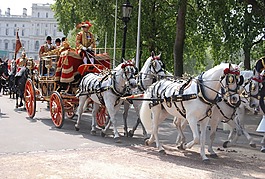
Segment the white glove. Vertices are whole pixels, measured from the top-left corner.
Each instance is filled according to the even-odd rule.
[[[81,49],[85,51],[87,50],[87,48],[83,46]]]

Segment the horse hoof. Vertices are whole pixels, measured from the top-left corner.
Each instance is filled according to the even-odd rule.
[[[164,149],[162,149],[158,151],[160,152],[158,153],[165,155],[163,154],[167,154],[166,153]]]
[[[251,144],[249,145],[253,148],[256,148],[256,144]]]
[[[105,137],[106,134],[102,131],[101,131],[100,135],[101,133],[101,137]]]
[[[145,141],[144,141],[146,146],[149,146],[149,139],[147,139],[149,138],[145,139]]]
[[[124,132],[124,137],[128,137],[128,132]]]
[[[91,133],[90,131],[91,135],[95,136],[96,135],[96,131],[95,130],[91,130]]]
[[[260,151],[263,153],[265,153],[265,148],[263,147]]]
[[[210,162],[211,161],[207,158],[205,159],[203,159],[203,163],[205,164],[209,164]]]
[[[218,158],[218,155],[216,154],[210,154],[210,157],[213,158]]]
[[[78,131],[79,131],[80,128],[75,126],[75,130]]]
[[[231,142],[227,141],[223,143],[223,147],[226,148],[228,148],[228,143],[229,143]]]
[[[114,137],[114,142],[117,143],[121,143],[120,137],[116,137],[115,139]]]
[[[134,133],[131,129],[128,134],[129,137],[133,137]]]
[[[179,150],[185,150],[184,145],[185,144],[182,144],[177,147]]]

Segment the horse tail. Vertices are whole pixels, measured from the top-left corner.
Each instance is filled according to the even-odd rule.
[[[152,123],[151,114],[151,110],[149,106],[150,102],[151,101],[143,101],[140,111],[140,118],[144,126],[148,133],[151,133],[152,129]],[[151,94],[147,92],[146,94],[145,92],[144,98],[146,99],[150,99],[151,95]]]

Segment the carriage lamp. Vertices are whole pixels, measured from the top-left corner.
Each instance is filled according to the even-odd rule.
[[[123,38],[122,51],[122,55],[121,64],[123,61],[124,58],[125,60],[125,53],[126,39],[127,27],[127,23],[129,22],[131,14],[133,7],[128,0],[122,5],[122,16],[123,14],[122,21],[124,22],[124,26],[123,30],[124,30]]]

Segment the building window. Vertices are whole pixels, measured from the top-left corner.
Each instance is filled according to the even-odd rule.
[[[56,36],[56,30],[53,30],[53,36]]]
[[[48,24],[45,24],[45,27],[48,27]]]
[[[14,29],[14,36],[16,36],[16,29]]]
[[[8,37],[9,32],[8,28],[7,30],[6,28],[6,34]]]
[[[22,36],[26,35],[25,34],[25,30],[23,28],[22,32]]]
[[[25,27],[24,23],[22,26],[23,27]]]
[[[40,17],[40,13],[38,11],[38,19]]]
[[[13,50],[15,50],[15,43],[13,43]]]
[[[5,50],[8,50],[8,44],[9,43],[5,42]]]
[[[14,24],[14,27],[17,27],[17,24]]]
[[[39,41],[36,41],[35,44],[35,50],[38,50],[40,48]]]
[[[46,13],[46,18],[48,18],[48,13]]]
[[[36,36],[39,36],[39,29],[37,29],[36,32]]]
[[[46,28],[45,32],[45,36],[49,35],[48,34],[48,30]]]
[[[8,27],[8,24],[5,25]]]
[[[39,27],[39,24],[37,24],[37,27]]]
[[[53,26],[56,27],[56,24]]]

